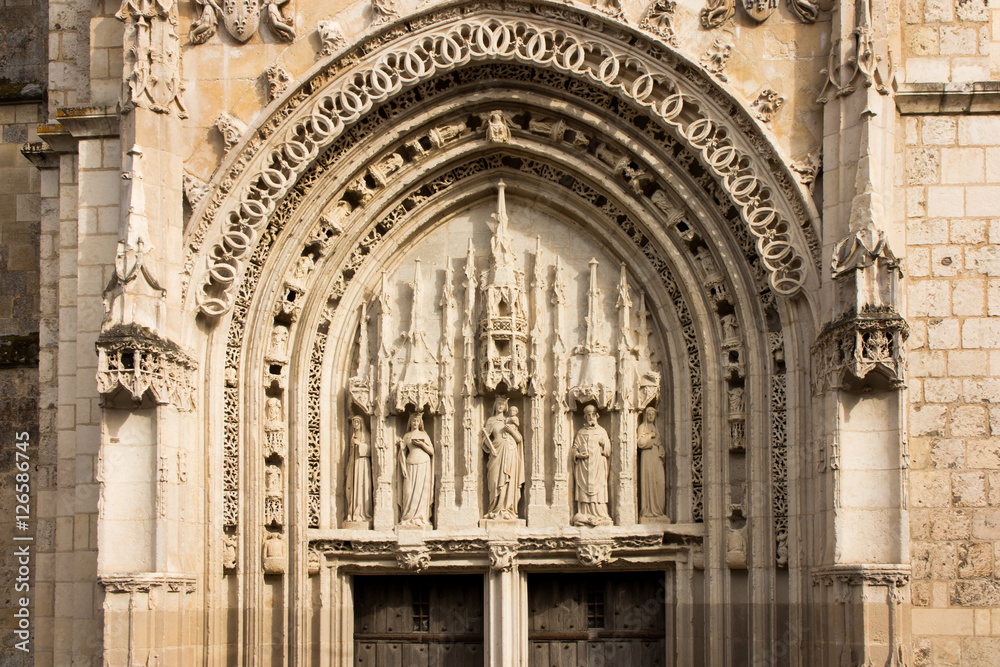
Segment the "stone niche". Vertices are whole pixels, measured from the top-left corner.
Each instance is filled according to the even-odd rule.
[[[487,195],[428,224],[385,261],[341,330],[355,338],[350,361],[331,377],[328,465],[333,472],[331,528],[388,530],[397,527],[416,529],[550,527],[635,524],[649,512],[639,507],[641,478],[663,486],[644,497],[663,497],[653,515],[664,524],[676,503],[677,444],[679,436],[669,384],[672,375],[661,332],[674,325],[672,312],[662,312],[655,298],[643,292],[642,276],[611,246],[539,194],[509,193],[502,184]],[[598,408],[597,425],[607,433],[610,447],[605,449],[608,522],[578,521],[575,439],[585,426],[587,405]],[[425,522],[402,517],[413,490],[402,473],[411,454],[413,414],[421,415],[424,437],[432,441],[432,504]],[[635,438],[649,406],[657,409],[655,423],[643,431],[655,430],[662,450],[659,473],[641,475]],[[599,487],[605,467],[588,473]],[[370,502],[372,521],[357,510]],[[360,450],[369,451],[369,463],[358,459]],[[359,444],[356,416],[364,423]],[[497,396],[507,397],[506,406],[498,408]]]

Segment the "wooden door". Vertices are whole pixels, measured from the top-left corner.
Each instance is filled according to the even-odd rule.
[[[470,667],[484,664],[483,636],[483,578],[478,575],[421,575],[417,576],[355,576],[354,581],[355,632],[354,636],[355,662],[356,667]]]
[[[604,667],[610,665],[625,667],[653,667],[665,665],[666,639],[665,590],[663,573],[635,572],[631,573],[587,574],[535,574],[528,577],[529,605],[529,667]]]

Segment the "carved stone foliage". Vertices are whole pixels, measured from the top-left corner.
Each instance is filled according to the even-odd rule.
[[[243,263],[274,206],[285,194],[316,154],[379,101],[385,99],[401,86],[435,75],[440,70],[471,59],[511,59],[577,74],[583,65],[597,82],[622,94],[635,95],[637,103],[652,110],[661,122],[678,127],[678,136],[701,152],[730,198],[736,203],[753,235],[768,239],[762,252],[776,292],[788,295],[798,290],[804,280],[806,263],[795,247],[791,230],[770,199],[753,194],[767,190],[753,171],[756,161],[722,135],[735,136],[740,131],[724,127],[732,121],[707,117],[704,111],[681,113],[688,105],[690,85],[658,63],[618,60],[614,54],[573,65],[564,54],[577,52],[562,45],[558,54],[549,52],[550,45],[570,39],[581,45],[581,55],[591,52],[590,40],[570,34],[556,40],[551,28],[526,24],[528,32],[515,39],[516,25],[492,20],[469,22],[468,33],[454,33],[449,40],[436,40],[433,53],[424,51],[422,46],[405,47],[384,62],[422,62],[415,75],[403,68],[380,69],[377,77],[370,65],[359,65],[358,75],[336,80],[346,87],[361,84],[349,94],[358,97],[349,107],[331,107],[317,103],[305,114],[312,119],[287,149],[273,152],[276,162],[268,168],[267,177],[262,172],[250,179],[252,186],[233,201],[233,215],[222,235],[227,238],[237,234],[249,237],[250,243],[219,242],[198,300],[204,313],[214,317],[231,309],[234,288],[243,272]],[[508,35],[509,39],[498,39],[502,53],[479,47],[493,42],[493,35]],[[655,76],[664,76],[666,83],[654,86]],[[369,194],[360,187],[359,197],[362,201]]]
[[[219,131],[223,138],[225,148],[228,152],[237,145],[243,135],[247,131],[247,127],[243,122],[231,115],[226,113],[221,113],[215,120],[214,127]]]
[[[173,0],[123,0],[121,7],[115,16],[126,24],[123,39],[124,53],[124,64],[121,109],[124,114],[136,107],[148,108],[158,113],[176,113],[179,118],[187,118],[181,95],[184,89],[180,73],[180,57],[176,10]]]
[[[729,60],[732,52],[733,45],[725,42],[720,39],[716,39],[706,53],[701,56],[700,63],[705,69],[716,76],[723,81],[729,80],[723,71]],[[703,24],[705,21],[705,12],[708,10],[703,10],[702,18]],[[730,7],[730,16],[731,14],[731,5]]]
[[[675,47],[678,43],[673,24],[676,4],[673,0],[653,0],[640,23],[639,27],[650,31],[662,38],[668,43]]]
[[[372,25],[375,26],[386,23],[399,17],[399,11],[396,0],[371,0],[371,9]]]
[[[199,44],[206,42],[216,33],[220,14],[226,31],[239,42],[245,42],[258,32],[262,13],[273,33],[279,40],[289,42],[295,40],[295,31],[293,25],[293,18],[282,13],[282,9],[290,0],[229,0],[219,3],[214,0],[196,0],[197,5],[201,5],[201,15],[191,26],[189,38],[192,43]]]
[[[518,551],[518,547],[517,543],[490,543],[488,547],[488,551],[491,569],[498,571],[510,571],[513,567]]]
[[[413,571],[419,571],[427,569],[430,565],[431,561],[431,554],[429,549],[423,545],[417,546],[400,546],[395,553],[397,561],[402,568]]]
[[[209,192],[210,188],[206,183],[197,177],[185,171],[183,177],[182,188],[184,193],[184,197],[192,208],[196,207]]]
[[[593,567],[600,567],[611,563],[612,559],[613,548],[611,543],[581,543],[577,549],[577,556],[581,564]]]
[[[291,76],[286,69],[278,65],[273,65],[264,70],[264,78],[267,90],[267,100],[272,101],[278,98],[284,94],[292,80]]]
[[[755,112],[757,118],[766,123],[772,121],[775,115],[785,103],[785,98],[772,89],[768,88],[761,92],[751,105]]]
[[[196,369],[196,361],[175,344],[142,327],[125,325],[113,327],[103,332],[97,341],[98,363],[97,379],[98,391],[104,398],[123,388],[137,402],[142,400],[147,391],[157,404],[172,404],[181,410],[193,409],[195,394],[194,374]]]

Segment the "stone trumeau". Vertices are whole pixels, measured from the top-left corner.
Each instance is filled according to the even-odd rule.
[[[1000,323],[1000,102],[1000,11],[981,0],[760,0],[444,0],[245,0],[126,0],[121,4],[66,2],[0,9],[8,94],[0,90],[0,204],[0,381],[13,401],[0,474],[14,534],[4,538],[5,664],[65,665],[581,665],[992,665],[998,653],[1000,550]],[[8,554],[31,543],[25,603],[16,592],[22,565]],[[15,57],[24,24],[45,32]]]

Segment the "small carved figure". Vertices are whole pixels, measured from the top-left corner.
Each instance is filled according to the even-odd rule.
[[[268,533],[263,546],[263,566],[264,574],[271,575],[277,575],[284,574],[285,569],[286,547],[284,539],[282,535],[275,533]]]
[[[433,461],[434,449],[429,435],[424,430],[422,413],[412,413],[408,421],[408,431],[398,442],[398,456],[401,475],[403,479],[400,527],[431,528],[430,518],[433,495]]]
[[[728,392],[729,408],[730,415],[742,415],[744,412],[744,387],[736,385],[730,388]]]
[[[269,457],[275,455],[284,458],[284,424],[282,418],[282,405],[280,399],[274,397],[270,397],[266,400],[265,407],[265,421],[264,425],[265,437],[265,456]]]
[[[720,277],[713,258],[709,250],[704,246],[700,246],[696,252],[696,258],[700,264],[705,274],[705,282],[707,283],[717,279]]]
[[[519,431],[519,423],[516,407],[509,407],[507,397],[499,394],[494,401],[494,413],[487,421],[483,429],[482,447],[488,456],[487,471],[487,484],[489,504],[486,515],[487,519],[513,520],[518,518],[518,506],[524,481],[524,467],[522,446],[523,438]]]
[[[510,129],[511,122],[502,111],[496,110],[489,113],[486,131],[486,138],[489,143],[509,143],[511,138]]]
[[[745,534],[745,528],[730,530],[727,540],[727,546],[726,563],[732,569],[747,569],[747,546]]]
[[[288,279],[288,283],[292,286],[303,288],[305,287],[306,280],[313,269],[315,265],[315,260],[311,254],[305,254],[298,259]]]
[[[372,482],[371,449],[363,418],[356,415],[351,418],[352,431],[349,452],[349,459],[347,487],[347,520],[355,522],[366,522],[372,519]]]
[[[639,451],[640,501],[640,517],[664,517],[666,496],[665,466],[666,452],[656,425],[657,409],[648,406],[644,412],[643,420],[637,430],[637,447]]]
[[[235,570],[237,565],[237,542],[235,536],[227,536],[224,538],[223,549],[223,568],[226,570]]]
[[[573,520],[574,525],[589,525],[594,526],[609,525],[613,523],[608,513],[608,480],[609,468],[608,463],[611,452],[611,443],[607,431],[598,424],[598,411],[595,405],[587,405],[583,411],[584,425],[578,432],[574,440],[573,455],[575,462],[575,496],[577,503],[577,511]]]
[[[273,329],[269,351],[266,358],[271,361],[283,362],[287,361],[287,350],[286,350],[289,334],[288,326],[280,324],[276,324]]]
[[[276,465],[271,464],[267,466],[265,473],[265,492],[267,497],[280,497],[282,494],[282,478],[281,469]]]
[[[565,121],[561,119],[542,118],[538,119],[533,118],[528,121],[528,129],[532,133],[547,137],[553,141],[562,141],[567,128]]]
[[[737,319],[735,313],[729,313],[720,317],[720,323],[722,331],[723,343],[724,346],[737,345],[740,341],[739,331]]]

